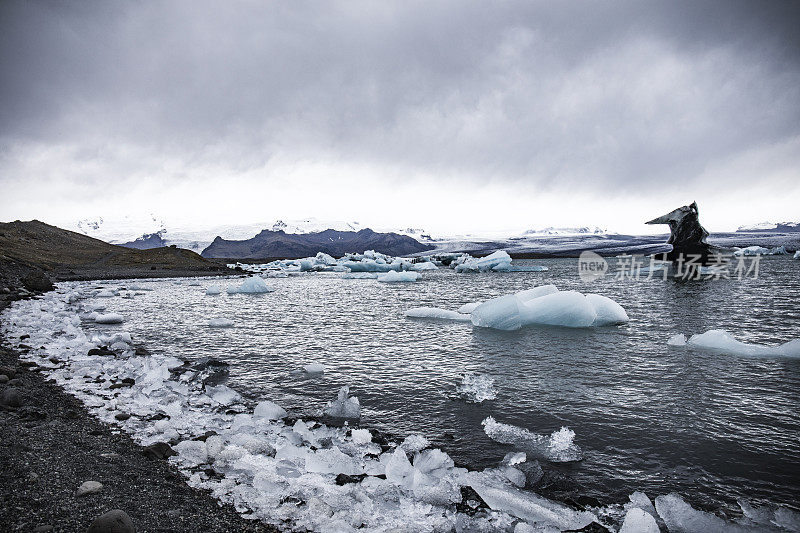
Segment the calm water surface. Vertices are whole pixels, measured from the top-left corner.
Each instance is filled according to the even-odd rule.
[[[317,413],[342,385],[349,385],[362,404],[362,424],[402,436],[420,432],[462,464],[475,468],[494,466],[512,447],[491,441],[480,424],[487,416],[543,434],[567,426],[573,430],[586,458],[579,463],[556,465],[541,461],[544,474],[538,480],[529,464],[531,488],[556,499],[620,503],[636,489],[654,496],[677,490],[696,506],[713,510],[734,508],[736,499],[797,505],[800,498],[800,360],[725,356],[667,347],[666,340],[675,333],[692,334],[723,327],[744,342],[775,344],[800,336],[800,261],[764,257],[759,279],[694,282],[605,280],[583,285],[577,277],[576,259],[536,260],[550,268],[548,272],[457,274],[450,270],[426,272],[417,283],[382,284],[372,280],[346,280],[333,273],[305,274],[299,277],[267,280],[277,291],[263,295],[205,295],[205,286],[239,284],[240,280],[193,280],[141,282],[155,289],[129,300],[116,298],[108,308],[126,315],[126,328],[150,349],[189,359],[211,356],[231,363],[228,385],[253,398],[269,398],[302,413]],[[513,333],[484,330],[467,324],[404,318],[406,308],[428,306],[456,309],[462,304],[487,299],[545,283],[609,296],[624,306],[632,320],[626,326],[578,330],[534,326]],[[454,389],[467,370],[495,378],[498,399],[477,405],[455,398]],[[215,317],[231,317],[237,326],[230,329],[210,329],[205,323]],[[298,370],[312,361],[325,364],[325,375],[311,377]]]

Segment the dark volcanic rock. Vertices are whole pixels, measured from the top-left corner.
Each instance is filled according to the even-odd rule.
[[[342,256],[347,253],[361,253],[370,249],[382,253],[395,256],[401,256],[433,249],[431,245],[421,243],[410,237],[392,233],[377,233],[368,228],[357,232],[349,231],[338,231],[329,229],[324,231],[304,234],[288,234],[281,230],[276,231],[264,230],[253,238],[241,241],[226,240],[218,237],[200,254],[204,257],[213,258],[240,258],[301,257],[313,256],[320,251],[335,256]]]
[[[164,459],[173,456],[178,454],[172,449],[170,445],[164,442],[158,442],[147,446],[143,450],[143,454],[150,459]]]
[[[3,405],[10,407],[21,407],[23,404],[23,400],[21,395],[16,388],[8,388],[3,392],[1,400]]]
[[[93,521],[86,533],[136,533],[136,529],[131,518],[123,511],[119,509],[115,509],[100,516]]]
[[[44,273],[38,270],[34,270],[29,273],[20,280],[25,288],[30,291],[37,292],[46,292],[54,289],[53,283],[50,280]]]
[[[699,256],[700,263],[706,263],[713,247],[705,242],[709,234],[699,223],[699,212],[697,204],[693,202],[692,204],[678,208],[669,213],[645,223],[648,224],[669,224],[671,234],[666,244],[672,244],[673,250],[663,255],[668,261],[687,260],[691,256]]]

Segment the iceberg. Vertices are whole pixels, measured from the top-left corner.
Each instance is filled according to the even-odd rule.
[[[254,276],[247,279],[238,287],[229,287],[227,290],[228,294],[256,294],[272,292],[275,290],[270,288],[262,278],[258,276]]]
[[[468,322],[472,320],[470,315],[448,310],[430,307],[411,308],[405,312],[405,316],[411,318],[421,318],[436,319],[460,321]]]
[[[219,286],[213,285],[208,287],[206,291],[206,295],[218,295],[221,293],[221,289]]]
[[[456,273],[471,272],[502,271],[510,271],[512,259],[506,251],[502,250],[498,250],[487,256],[479,258],[469,257],[463,262],[455,266]]]
[[[518,293],[493,299],[477,306],[472,312],[472,323],[476,326],[511,331],[530,325],[545,325],[569,327],[583,327],[604,326],[627,323],[629,319],[624,309],[616,302],[609,298],[594,294],[587,295],[574,291],[560,291],[552,285],[546,285]]]
[[[583,460],[583,453],[579,446],[573,443],[575,434],[570,428],[563,427],[548,436],[531,432],[525,429],[515,426],[498,422],[491,416],[482,421],[485,433],[494,441],[513,445],[524,450],[532,455],[554,462],[571,462]]]
[[[377,277],[377,281],[382,282],[394,283],[395,282],[412,282],[417,281],[419,274],[414,271],[408,271],[400,272],[394,271],[390,271],[384,274],[379,274]]]
[[[800,260],[800,250],[797,250],[792,258],[796,260]]]
[[[461,306],[457,311],[457,312],[461,314],[465,314],[470,315],[482,302],[471,302],[473,303],[468,303]]]
[[[788,255],[789,253],[784,245],[773,248],[768,248],[757,246],[751,246],[743,248],[735,248],[733,254],[733,255],[738,257],[745,256],[770,255]]]
[[[234,322],[232,320],[225,318],[215,318],[209,320],[208,325],[209,327],[220,328],[229,328],[234,326]]]
[[[700,350],[727,355],[750,356],[770,356],[800,358],[800,339],[794,339],[777,346],[760,345],[744,343],[736,339],[728,331],[718,329],[707,331],[701,334],[692,335],[686,343],[686,345]]]
[[[411,270],[418,271],[429,271],[438,270],[438,267],[432,262],[426,261],[412,264]]]
[[[123,318],[121,314],[115,313],[110,313],[106,314],[99,314],[95,317],[94,321],[99,324],[112,324],[123,323]]]
[[[332,402],[328,402],[323,412],[324,415],[333,418],[357,419],[360,418],[360,404],[357,397],[349,397],[349,386],[342,386],[338,393],[337,399]]]

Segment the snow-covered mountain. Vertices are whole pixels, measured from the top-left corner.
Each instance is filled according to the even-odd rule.
[[[796,222],[779,222],[775,223],[771,222],[763,222],[757,224],[740,226],[737,230],[737,232],[759,232],[782,233],[789,233],[800,232],[800,223]]]

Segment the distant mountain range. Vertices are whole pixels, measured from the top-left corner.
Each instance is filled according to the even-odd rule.
[[[737,232],[748,232],[771,233],[793,233],[800,232],[800,223],[794,222],[781,222],[777,223],[767,222],[763,222],[758,224],[745,226],[740,226],[737,230]]]
[[[201,256],[209,258],[295,258],[313,256],[320,251],[335,256],[341,256],[347,253],[362,253],[367,250],[374,250],[391,256],[404,256],[433,249],[432,245],[422,243],[411,237],[394,233],[379,233],[367,228],[357,231],[343,231],[328,229],[323,231],[306,233],[287,233],[281,229],[277,230],[264,230],[251,239],[241,240],[226,240],[219,236],[206,248],[202,251]]]

